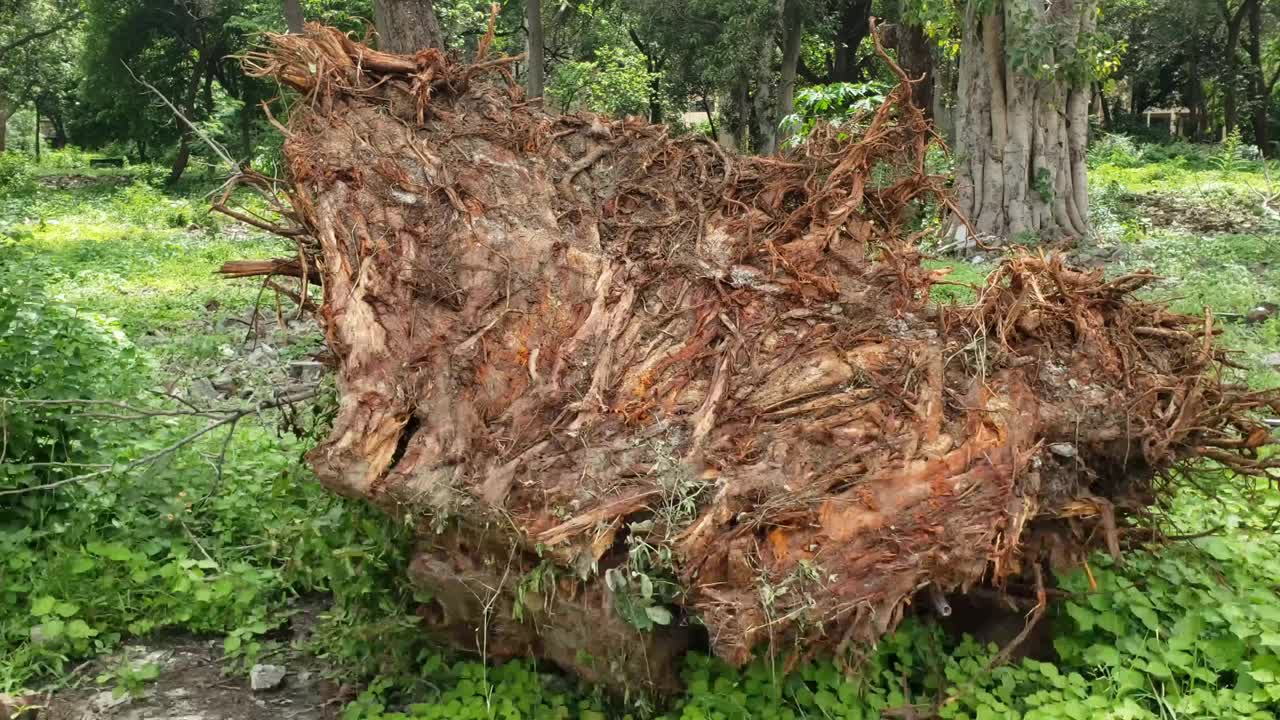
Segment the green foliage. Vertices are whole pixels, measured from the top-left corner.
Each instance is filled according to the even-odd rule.
[[[115,697],[122,697],[126,695],[133,697],[140,697],[145,693],[145,684],[160,677],[160,667],[154,663],[131,663],[126,660],[118,665],[113,671],[99,674],[96,679],[99,685],[114,681],[115,686],[112,692]]]
[[[164,209],[198,203],[135,187],[52,194],[41,189],[23,205],[20,216],[0,218],[9,237],[0,256],[0,386],[7,397],[0,408],[7,443],[0,469],[0,492],[97,472],[92,478],[0,500],[0,692],[14,691],[38,682],[58,682],[68,663],[117,648],[122,640],[175,626],[196,632],[225,634],[228,658],[246,665],[274,646],[270,634],[289,618],[289,594],[333,589],[337,599],[333,625],[386,616],[388,604],[404,616],[403,598],[383,590],[404,573],[391,528],[370,510],[335,499],[309,479],[299,459],[323,421],[326,404],[299,416],[303,437],[285,436],[269,416],[245,418],[233,436],[212,436],[126,473],[120,469],[169,446],[205,424],[202,418],[168,416],[115,419],[128,413],[117,406],[31,405],[36,400],[113,400],[144,408],[156,398],[147,390],[225,360],[219,348],[239,341],[206,324],[212,299],[240,314],[252,300],[253,289],[227,286],[207,272],[229,257],[272,252],[271,243],[227,240],[174,228]],[[131,669],[113,682],[127,690],[146,680]],[[121,315],[118,324],[80,308],[109,309]],[[148,341],[145,346],[126,341],[122,330]]]
[[[951,270],[945,279],[946,284],[933,285],[930,292],[930,299],[937,304],[965,304],[973,302],[976,298],[976,288],[981,288],[992,268],[990,264],[957,263],[938,260],[926,260],[923,265],[929,269],[939,269],[946,268]]]
[[[1218,152],[1211,159],[1212,164],[1225,176],[1241,171],[1249,167],[1250,161],[1245,155],[1251,155],[1255,160],[1258,154],[1257,149],[1244,145],[1238,128],[1233,130],[1223,141]]]
[[[822,121],[838,126],[872,112],[885,102],[886,97],[892,86],[879,80],[860,83],[835,83],[805,87],[796,93],[794,113],[783,118],[780,125],[791,134],[791,142],[798,143],[809,135],[816,123]]]
[[[656,78],[647,68],[645,58],[633,49],[617,47],[604,47],[597,50],[593,60],[569,62],[558,65],[547,86],[547,94],[559,103],[563,112],[583,108],[617,117],[636,114],[647,115],[650,85]]]
[[[1218,497],[1213,513],[1229,532],[1171,547],[1158,555],[1136,554],[1122,569],[1103,557],[1093,559],[1093,577],[1104,592],[1089,593],[1090,581],[1082,571],[1062,579],[1063,588],[1079,595],[1063,607],[1072,629],[1055,643],[1063,663],[1095,668],[1093,682],[1106,689],[1115,705],[1153,705],[1176,716],[1219,717],[1272,717],[1280,708],[1280,635],[1274,632],[1280,621],[1280,608],[1272,587],[1280,567],[1280,545],[1271,533],[1256,534],[1245,527],[1274,515],[1280,508],[1280,498],[1263,486],[1254,495]],[[1195,528],[1206,498],[1194,495],[1181,502],[1174,517]]]
[[[75,146],[68,146],[60,149],[44,149],[39,160],[39,168],[53,170],[79,170],[88,169],[90,159],[96,155]]]
[[[600,701],[566,687],[539,674],[530,662],[514,661],[491,668],[476,662],[459,662],[450,666],[440,655],[430,655],[421,666],[421,674],[438,682],[442,686],[400,711],[389,711],[384,697],[389,689],[385,683],[376,683],[343,710],[342,720],[517,720],[521,718],[603,720],[607,717]]]
[[[0,285],[6,289],[0,297],[0,389],[0,425],[5,439],[0,457],[0,490],[9,490],[52,482],[73,474],[96,451],[98,438],[83,422],[77,420],[72,407],[59,402],[75,399],[99,399],[129,387],[142,362],[117,326],[102,317],[80,312],[48,294],[43,282],[47,269],[30,253],[11,241],[0,241]],[[17,524],[48,508],[44,503],[17,500],[0,512],[0,525]]]
[[[112,214],[138,225],[162,225],[169,228],[180,229],[195,226],[212,229],[216,226],[216,216],[206,209],[197,207],[185,198],[176,198],[166,195],[148,183],[136,181],[119,192],[112,198],[110,210]]]
[[[671,573],[673,568],[670,548],[666,546],[656,547],[644,542],[638,535],[632,534],[627,539],[629,549],[627,562],[624,566],[607,570],[605,574],[606,585],[613,594],[616,611],[620,617],[641,632],[651,631],[657,626],[671,625],[676,618],[667,605],[675,602],[679,596],[680,587],[672,578]]]
[[[1036,192],[1040,198],[1042,202],[1048,205],[1052,205],[1054,185],[1052,172],[1048,168],[1042,167],[1037,169],[1032,182],[1032,190]]]
[[[1087,159],[1091,167],[1107,164],[1119,167],[1132,168],[1143,162],[1143,151],[1133,139],[1126,135],[1114,133],[1105,133],[1096,138],[1089,144]]]
[[[0,195],[11,197],[24,197],[30,195],[35,188],[29,160],[22,154],[11,151],[0,153]]]

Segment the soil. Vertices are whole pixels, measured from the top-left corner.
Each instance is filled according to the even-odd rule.
[[[287,667],[289,673],[276,691],[251,691],[248,673],[229,674],[223,669],[220,639],[207,640],[188,636],[174,638],[144,646],[129,646],[123,654],[99,660],[81,672],[92,684],[92,678],[123,661],[141,664],[152,663],[160,666],[160,676],[137,697],[116,696],[110,683],[63,691],[55,694],[41,718],[56,720],[323,720],[337,717],[345,699],[335,684],[323,679],[316,660],[300,655],[268,660]]]
[[[1260,209],[1234,204],[1221,203],[1214,207],[1206,207],[1205,202],[1177,193],[1150,192],[1126,195],[1126,199],[1152,227],[1178,229],[1203,234],[1227,233],[1242,234],[1258,232],[1265,228],[1266,220]]]
[[[96,186],[106,186],[111,185],[124,186],[131,184],[135,178],[129,175],[89,175],[73,173],[63,175],[51,175],[38,178],[38,182],[45,187],[63,190],[70,190]]]
[[[221,638],[176,633],[148,638],[146,643],[130,644],[117,653],[94,659],[70,671],[74,686],[54,692],[40,704],[39,720],[328,720],[339,717],[343,705],[354,698],[354,688],[331,679],[326,664],[301,649],[323,606],[310,602],[292,616],[287,633],[293,641],[281,650],[260,658],[260,663],[284,667],[286,674],[279,686],[269,690],[252,690],[249,669],[231,666],[224,657]],[[127,663],[137,670],[149,664],[159,668],[159,676],[143,685],[133,697],[122,690],[115,692],[120,670]],[[103,683],[96,680],[103,675],[110,676]]]

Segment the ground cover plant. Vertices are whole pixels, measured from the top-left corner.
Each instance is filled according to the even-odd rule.
[[[8,692],[61,676],[83,657],[115,649],[123,639],[170,627],[225,634],[228,656],[250,662],[271,643],[264,637],[288,620],[290,597],[322,588],[341,575],[356,593],[371,590],[377,567],[390,561],[383,551],[356,539],[359,522],[304,480],[297,460],[319,417],[304,409],[288,431],[267,413],[247,413],[231,432],[209,433],[169,454],[164,450],[205,427],[206,416],[182,411],[250,408],[268,399],[280,377],[237,354],[244,343],[255,289],[227,285],[210,272],[224,259],[267,249],[271,242],[209,219],[203,187],[168,195],[141,181],[125,185],[95,183],[70,191],[44,187],[24,190],[19,202],[5,204],[0,272],[5,290],[0,299],[0,419],[5,429],[4,463],[0,465],[0,576],[1,686]],[[319,347],[314,329],[268,333],[258,347],[277,346],[274,357],[303,356]],[[199,385],[231,371],[235,395],[201,394]],[[23,491],[51,485],[49,493]]]

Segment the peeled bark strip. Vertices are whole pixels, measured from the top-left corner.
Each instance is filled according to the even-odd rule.
[[[419,531],[413,575],[437,600],[421,609],[426,630],[489,657],[537,655],[610,685],[675,687],[679,655],[704,632],[711,651],[735,664],[767,651],[793,660],[827,650],[852,652],[894,628],[913,597],[930,586],[948,593],[1014,576],[1045,560],[1071,562],[1121,514],[1151,501],[1153,472],[1201,455],[1249,473],[1264,470],[1255,453],[1271,436],[1248,412],[1280,400],[1221,383],[1212,319],[1178,316],[1130,297],[1151,275],[1112,279],[1069,269],[1056,260],[1020,256],[1001,267],[972,308],[930,305],[928,291],[945,273],[924,269],[907,224],[914,203],[941,186],[923,171],[927,125],[903,84],[850,141],[824,127],[787,158],[735,157],[700,136],[670,137],[666,127],[587,115],[550,116],[525,101],[499,58],[462,65],[433,50],[399,57],[370,50],[314,24],[305,35],[271,36],[272,49],[248,60],[254,75],[275,77],[300,92],[285,141],[295,214],[310,233],[302,246],[323,279],[322,321],[339,366],[340,410],[329,438],[308,456],[321,481],[338,493],[372,501]],[[633,630],[636,609],[660,623],[651,633]]]

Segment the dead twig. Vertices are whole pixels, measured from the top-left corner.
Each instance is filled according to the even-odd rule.
[[[38,485],[0,491],[0,496],[20,495],[57,489],[68,485],[75,484],[116,473],[122,474],[164,458],[189,445],[219,428],[237,423],[243,418],[267,410],[285,406],[311,399],[319,393],[316,389],[311,388],[285,395],[266,402],[236,409],[220,411],[212,410],[201,413],[185,413],[190,416],[211,417],[217,413],[223,413],[222,417],[218,418],[161,449],[125,464],[117,469],[113,465],[95,471]]]

